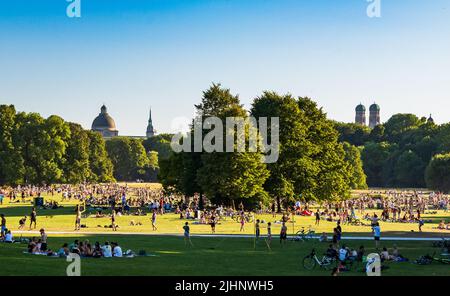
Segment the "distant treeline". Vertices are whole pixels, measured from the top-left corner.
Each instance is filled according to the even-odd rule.
[[[78,124],[67,122],[57,116],[51,116],[46,119],[35,113],[16,112],[13,105],[0,105],[0,185],[42,184],[96,182],[129,181],[134,181],[138,179],[145,181],[156,181],[158,166],[158,151],[167,157],[169,145],[165,139],[169,136],[163,135],[147,140],[120,137],[105,141],[99,133],[85,130]]]
[[[432,119],[420,118],[412,114],[395,114],[387,122],[372,129],[360,125],[336,122],[335,126],[340,135],[338,139],[342,142],[347,142],[360,148],[364,171],[367,176],[367,182],[370,187],[427,188],[448,192],[450,188],[450,124],[436,125]]]

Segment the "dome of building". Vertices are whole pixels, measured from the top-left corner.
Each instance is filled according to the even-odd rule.
[[[370,106],[370,111],[380,111],[380,106],[377,104],[375,103]]]
[[[107,109],[105,105],[104,104],[101,108],[101,112],[94,120],[92,126],[92,130],[96,130],[100,131],[105,130],[115,131],[116,127],[114,119],[107,113]]]
[[[433,120],[431,113],[430,116],[427,120],[428,123],[434,123],[434,118]]]
[[[366,110],[365,106],[361,104],[359,104],[356,108],[355,110],[358,112],[365,112]]]

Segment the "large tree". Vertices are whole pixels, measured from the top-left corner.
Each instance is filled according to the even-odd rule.
[[[13,105],[0,105],[0,184],[10,184],[15,185],[23,183],[24,174],[25,172],[24,161],[18,149],[14,145],[13,137],[16,132],[16,111]]]
[[[266,165],[262,162],[262,155],[261,150],[255,152],[215,152],[202,154],[202,165],[197,171],[197,181],[201,188],[208,198],[217,203],[229,203],[233,204],[235,200],[246,202],[253,202],[260,197],[266,196],[263,186],[269,175]],[[213,84],[210,89],[204,92],[202,102],[198,105],[196,105],[197,115],[200,122],[209,117],[218,117],[222,122],[223,130],[221,134],[225,140],[228,134],[237,132],[236,127],[226,127],[226,119],[231,117],[244,119],[248,117],[247,113],[242,106],[237,95],[231,94],[230,90],[222,88],[220,84]],[[247,128],[244,133],[244,139],[237,139],[233,144],[233,148],[236,149],[239,140],[249,143],[249,129]],[[226,151],[226,142],[224,140],[222,149]],[[205,128],[203,134],[210,132]]]
[[[428,166],[426,170],[426,183],[428,188],[446,193],[450,192],[450,153],[446,154],[439,154],[433,157]]]
[[[104,138],[97,132],[89,131],[87,132],[89,139],[89,161],[90,169],[92,173],[90,176],[89,181],[94,182],[111,182],[115,181],[114,174],[113,176],[114,167],[108,154],[106,148],[106,144]]]
[[[364,173],[360,150],[356,147],[344,141],[343,146],[345,153],[345,159],[347,163],[349,174],[349,186],[353,189],[367,189],[366,177],[365,173]]]
[[[107,151],[114,167],[114,176],[117,180],[126,181],[135,181],[138,179],[145,179],[146,171],[149,167],[149,159],[141,140],[137,139],[122,137],[116,137],[106,142]]]
[[[89,156],[90,141],[89,137],[88,132],[83,129],[79,124],[69,123],[71,134],[67,147],[65,158],[64,167],[64,181],[68,183],[74,184],[78,184],[87,181],[91,179],[92,172],[90,167]]]
[[[348,172],[349,163],[345,162],[345,153],[343,147],[338,142],[338,134],[334,128],[334,123],[327,119],[325,114],[310,98],[295,98],[290,95],[279,95],[273,92],[264,92],[262,96],[255,99],[252,106],[251,115],[257,117],[278,117],[280,129],[280,154],[277,162],[268,165],[271,174],[265,185],[266,190],[278,200],[278,210],[283,200],[285,207],[293,203],[295,199],[312,200],[326,200],[339,199],[348,196],[350,183]]]

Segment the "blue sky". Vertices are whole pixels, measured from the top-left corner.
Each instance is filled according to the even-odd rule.
[[[242,103],[249,107],[252,99],[267,90],[313,97],[333,119],[349,122],[354,121],[354,108],[360,102],[369,105],[375,101],[382,106],[382,121],[399,112],[428,116],[431,112],[438,123],[447,122],[450,108],[450,0],[382,0],[382,18],[368,18],[366,14],[367,0],[81,0],[81,18],[73,19],[66,17],[66,0],[0,0],[0,104],[14,104],[18,110],[41,113],[45,116],[56,114],[89,128],[103,103],[107,105],[122,135],[145,135],[149,106],[153,109],[154,126],[160,132],[170,132],[173,120],[181,117],[190,118],[205,89],[213,82],[219,82],[241,96]]]

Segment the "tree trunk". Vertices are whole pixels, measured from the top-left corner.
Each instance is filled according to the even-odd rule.
[[[283,212],[281,210],[281,200],[279,196],[277,196],[277,212],[279,213]]]

